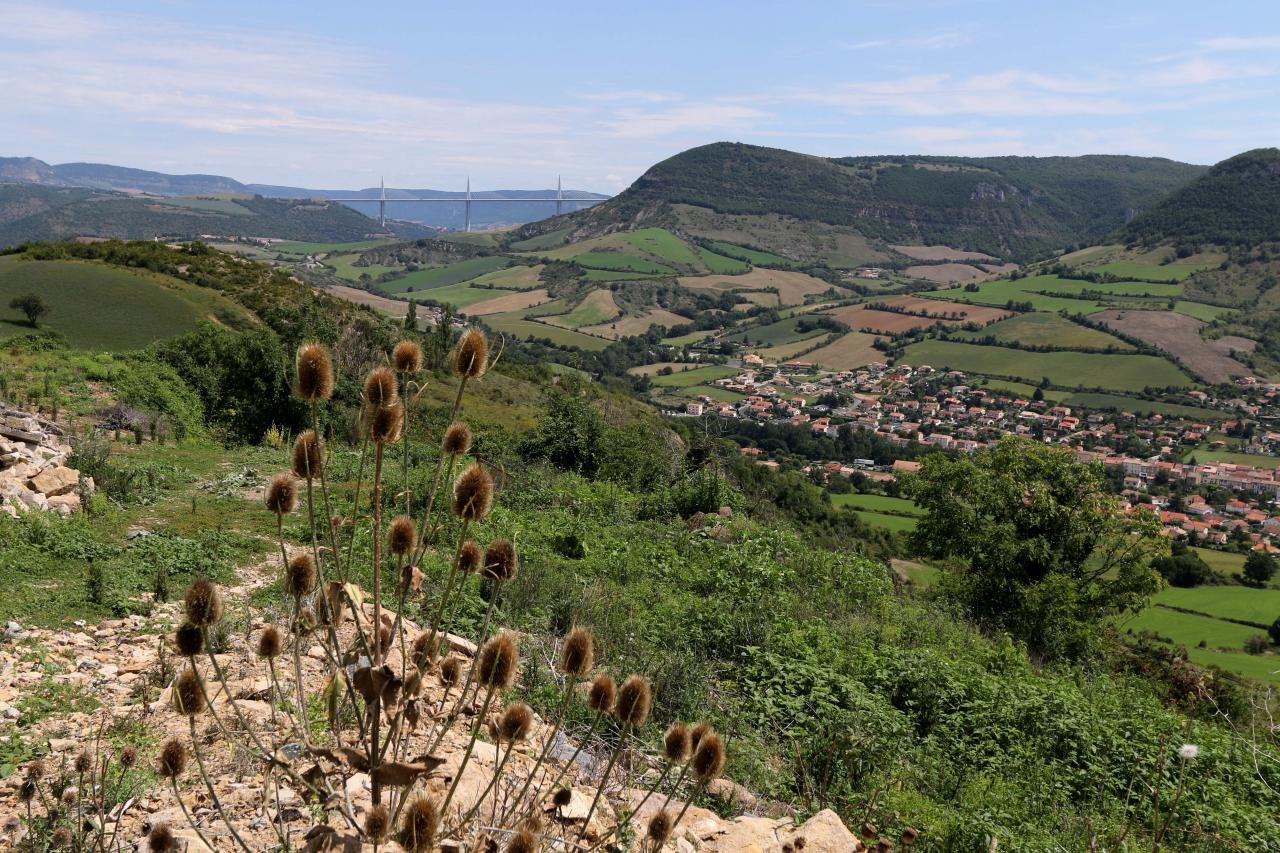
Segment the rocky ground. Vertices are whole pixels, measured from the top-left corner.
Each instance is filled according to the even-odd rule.
[[[91,478],[86,478],[82,485],[80,472],[64,465],[72,449],[65,441],[63,429],[53,422],[29,413],[0,405],[0,510],[14,517],[21,511],[32,509],[70,515],[80,508],[81,491],[91,495],[95,487]]]
[[[78,753],[118,754],[125,741],[139,745],[139,765],[153,766],[159,746],[168,737],[189,738],[188,720],[173,709],[172,679],[187,663],[172,650],[172,631],[180,616],[178,604],[158,604],[150,614],[57,631],[9,625],[0,642],[0,748],[20,740],[46,750],[47,779],[75,781],[72,766]],[[302,772],[325,761],[306,753],[288,728],[278,701],[273,713],[271,681],[266,663],[255,655],[256,639],[269,622],[261,616],[230,637],[217,660],[227,676],[226,690],[216,689],[207,656],[199,667],[209,681],[214,710],[197,716],[196,735],[214,790],[238,833],[252,849],[280,850],[279,831],[294,850],[373,850],[331,816],[325,829],[325,812],[285,780],[264,784],[260,763],[249,754],[239,716]],[[729,820],[692,805],[663,851],[766,853],[800,848],[817,853],[842,853],[864,849],[833,812],[824,810],[800,825],[776,804],[763,803],[725,778],[714,791],[745,813]],[[148,772],[135,771],[106,823],[117,828],[113,850],[148,851],[145,834],[157,823],[169,823],[188,851],[209,850],[183,814],[183,804],[215,850],[237,849],[194,765],[180,778],[181,805],[170,788]],[[565,780],[572,780],[572,801],[557,810],[549,801],[549,781],[543,773],[543,850],[586,850],[612,827],[620,807],[629,811],[644,798],[644,786],[658,771],[655,762],[636,752],[619,765],[589,826],[582,825],[605,763],[598,745],[587,741]],[[477,708],[455,720],[428,759],[432,727],[426,722],[409,739],[404,757],[436,766],[414,784],[442,795],[459,768]],[[493,780],[499,749],[482,737],[460,780],[451,811],[462,813],[478,803],[480,817],[494,812],[493,795],[480,802]],[[0,783],[0,849],[24,849],[26,807],[18,800],[25,764]],[[531,736],[512,751],[495,789],[506,799],[522,784],[552,726],[537,718]],[[359,818],[371,807],[369,775],[340,769],[345,801]],[[623,849],[640,850],[649,817],[667,802],[657,794],[632,816]],[[316,644],[302,654],[303,683],[318,691],[328,671],[321,648]],[[241,599],[279,570],[279,559],[244,572],[240,585],[225,592],[229,599]],[[487,850],[482,840],[445,838],[444,850]],[[442,702],[443,688],[430,677],[422,696],[427,709]],[[565,738],[552,752],[554,773],[574,751],[575,743]],[[475,646],[463,638],[451,637],[452,652],[468,665]],[[35,704],[24,696],[55,697]],[[416,626],[408,625],[408,638],[418,635]],[[671,802],[673,812],[685,804]]]

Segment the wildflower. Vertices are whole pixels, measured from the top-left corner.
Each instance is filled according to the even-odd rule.
[[[708,732],[702,738],[692,760],[692,768],[695,775],[701,782],[706,782],[716,778],[722,773],[725,762],[725,751],[722,739],[716,732]]]
[[[205,709],[205,698],[198,674],[192,669],[187,669],[179,676],[174,685],[172,695],[175,710],[182,714],[189,715],[197,715]]]
[[[157,823],[152,827],[148,837],[148,850],[152,853],[169,853],[176,850],[176,839],[167,823]]]
[[[523,829],[512,835],[505,849],[505,853],[536,853],[538,846],[537,837],[527,829]]]
[[[387,834],[390,824],[390,813],[385,805],[380,804],[375,806],[366,814],[364,824],[364,833],[368,839],[376,842],[382,840]]]
[[[497,728],[501,739],[509,741],[523,741],[528,735],[533,723],[533,712],[528,704],[521,702],[509,704],[505,709],[499,719]]]
[[[461,674],[461,661],[455,657],[448,657],[442,662],[439,675],[442,684],[449,687],[454,686],[459,682]]]
[[[171,738],[164,745],[160,753],[158,764],[158,772],[161,777],[173,779],[181,775],[185,770],[188,758],[186,748],[181,741],[175,738]]]
[[[369,438],[376,444],[383,444],[394,443],[400,438],[403,421],[403,406],[397,401],[389,405],[376,408],[369,421]]]
[[[1180,758],[1185,761],[1195,760],[1199,754],[1199,749],[1198,745],[1192,744],[1184,744],[1179,747],[1178,754]]]
[[[687,761],[692,753],[692,742],[689,730],[685,723],[678,721],[670,726],[664,736],[664,753],[668,760],[678,763]]]

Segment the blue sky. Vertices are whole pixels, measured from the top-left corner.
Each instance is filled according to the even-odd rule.
[[[880,2],[504,2],[321,2],[0,0],[0,155],[31,155],[50,162],[95,161],[178,172],[212,172],[250,181],[332,188],[369,187],[385,172],[389,185],[455,189],[470,174],[474,188],[547,187],[562,173],[567,187],[617,192],[656,161],[698,144],[730,139],[826,155],[890,153],[983,154],[1137,153],[1207,163],[1280,140],[1280,3],[1273,0],[1058,2],[1047,0],[884,0]]]

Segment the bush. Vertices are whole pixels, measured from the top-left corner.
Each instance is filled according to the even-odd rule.
[[[1244,642],[1244,649],[1248,654],[1255,655],[1260,655],[1265,653],[1268,649],[1270,645],[1269,639],[1266,635],[1256,634],[1248,637]]]

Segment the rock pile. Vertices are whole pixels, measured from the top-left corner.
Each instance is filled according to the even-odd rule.
[[[79,508],[81,500],[81,476],[79,471],[64,464],[72,449],[64,440],[64,432],[57,424],[34,415],[0,405],[0,510],[14,517],[27,510],[54,511],[68,517]],[[86,477],[84,485],[87,493],[94,491],[93,479]]]

